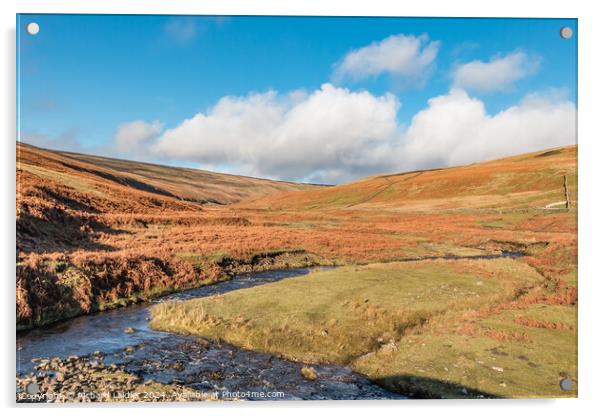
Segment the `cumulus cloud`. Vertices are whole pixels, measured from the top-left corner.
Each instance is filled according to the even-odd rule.
[[[400,143],[399,153],[406,161],[401,165],[407,168],[426,168],[440,166],[452,166],[576,143],[576,110],[574,104],[556,94],[529,94],[519,103],[493,115],[488,114],[482,101],[470,96],[463,90],[453,89],[448,94],[430,99],[427,108],[416,114]]]
[[[354,92],[325,83],[320,89],[310,93],[299,91],[283,95],[272,91],[240,97],[224,97],[206,113],[200,113],[163,133],[153,148],[155,153],[176,159],[193,160],[202,163],[221,164],[234,167],[235,172],[283,179],[328,180],[343,176],[348,177],[351,170],[359,175],[378,168],[381,161],[379,149],[395,137],[397,128],[396,114],[400,104],[396,97],[391,94],[375,96],[366,91]],[[331,170],[343,170],[343,174]]]
[[[161,133],[161,123],[132,122],[122,126],[120,138],[130,146],[135,145],[157,158],[197,163],[200,167],[269,178],[326,183],[341,183],[373,174],[458,165],[576,143],[576,110],[573,103],[560,94],[554,93],[528,95],[519,103],[495,114],[489,114],[483,102],[460,89],[453,89],[446,94],[432,98],[424,109],[415,114],[408,127],[398,123],[397,114],[401,104],[396,96],[389,94],[376,96],[366,91],[352,91],[325,83],[321,88],[312,92],[296,91],[285,95],[272,91],[239,97],[224,97],[206,112],[200,113]]]
[[[388,37],[383,40],[349,52],[340,62],[336,64],[333,79],[338,82],[347,80],[358,81],[384,74],[390,75],[399,83],[422,85],[433,70],[439,47],[439,41],[430,41],[426,34],[419,36],[398,34]]]
[[[118,126],[114,139],[115,144],[117,151],[127,154],[134,153],[145,153],[152,141],[158,137],[163,128],[163,124],[157,120],[149,123],[142,120],[136,120],[129,122],[123,123]]]
[[[454,69],[452,75],[454,87],[465,89],[469,91],[487,92],[504,91],[512,88],[515,82],[536,72],[539,68],[540,62],[539,58],[531,57],[520,51],[503,56],[498,56],[493,58],[487,62],[476,60],[460,65]]]

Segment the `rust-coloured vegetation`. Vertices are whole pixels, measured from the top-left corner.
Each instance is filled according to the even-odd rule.
[[[507,305],[493,305],[481,314],[492,314],[498,308],[521,308],[523,304],[542,303],[574,305],[577,301],[576,279],[577,221],[576,146],[558,149],[548,157],[537,157],[541,152],[455,168],[379,176],[335,187],[301,185],[50,151],[18,143],[17,178],[17,316],[19,327],[28,327],[108,307],[113,307],[170,292],[209,283],[241,271],[323,264],[360,264],[448,256],[474,256],[510,251],[527,254],[521,259],[547,278],[551,287],[534,288]],[[545,209],[546,205],[562,201],[565,176],[570,189],[570,209]]]

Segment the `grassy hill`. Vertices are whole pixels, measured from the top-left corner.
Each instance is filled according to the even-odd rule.
[[[452,209],[497,208],[543,208],[550,204],[560,203],[555,207],[560,207],[565,200],[564,180],[566,176],[571,204],[577,204],[577,146],[568,146],[486,162],[457,167],[409,172],[376,176],[334,187],[315,189],[300,193],[278,195],[248,204],[253,207],[268,207],[276,209],[309,210],[334,209],[387,209],[401,211],[426,211]]]
[[[205,210],[208,205],[225,205],[245,199],[298,190],[311,189],[312,185],[298,184],[172,167],[41,149],[27,144],[17,143],[17,213],[18,247],[23,251],[59,251],[69,245],[73,248],[84,249],[97,246],[88,244],[91,236],[98,231],[105,231],[114,226],[126,222],[162,217],[180,220]],[[204,213],[203,218],[210,217]]]
[[[198,203],[206,203],[227,204],[245,199],[269,195],[282,192],[311,189],[316,186],[218,173],[195,169],[173,167],[83,154],[42,149],[22,143],[17,143],[17,150],[20,169],[48,178],[54,178],[83,191],[89,190],[98,184],[122,185],[131,189]]]

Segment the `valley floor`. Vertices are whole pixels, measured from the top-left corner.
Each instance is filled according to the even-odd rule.
[[[227,279],[242,272],[322,265],[341,266],[334,270],[197,301],[160,305],[154,310],[153,325],[159,329],[205,335],[248,348],[309,362],[347,364],[387,388],[420,397],[574,397],[577,393],[577,215],[576,146],[455,168],[377,177],[335,187],[282,192],[266,195],[263,181],[254,181],[258,197],[226,205],[199,203],[203,185],[187,176],[182,196],[177,195],[181,172],[138,166],[129,175],[126,161],[114,172],[115,164],[91,165],[95,158],[80,162],[49,152],[23,148],[17,172],[17,329],[25,329]],[[449,259],[455,257],[480,257],[504,252],[522,253],[522,258]],[[211,198],[221,196],[213,190],[225,188],[222,177],[213,184]],[[570,391],[558,387],[564,378],[573,382]],[[150,185],[142,183],[148,176],[161,178]],[[237,201],[237,188],[233,188],[228,201]],[[268,184],[288,188],[295,184]],[[248,181],[237,177],[236,186]]]
[[[576,386],[570,391],[561,390],[560,383],[565,378],[576,380],[576,293],[568,286],[552,287],[550,281],[522,261],[501,258],[493,260],[433,260],[343,267],[258,287],[193,301],[163,303],[153,308],[152,328],[221,339],[247,349],[257,350],[304,362],[348,365],[390,390],[415,397],[446,398],[479,397],[574,397]]]

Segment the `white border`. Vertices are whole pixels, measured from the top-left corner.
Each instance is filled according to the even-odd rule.
[[[235,405],[208,405],[200,408],[191,406],[139,405],[116,406],[109,409],[99,406],[84,409],[69,407],[54,408],[57,413],[130,413],[135,409],[155,415],[170,411],[228,413],[239,411],[261,414],[285,414],[330,413],[342,409],[347,415],[364,414],[371,409],[384,413],[417,412],[429,414],[445,413],[503,415],[518,412],[543,412],[547,415],[589,413],[601,408],[600,355],[602,351],[599,320],[601,316],[602,274],[596,261],[599,256],[600,215],[602,200],[598,181],[602,164],[600,122],[602,115],[600,107],[602,69],[599,50],[602,39],[602,19],[593,2],[563,1],[530,2],[523,0],[484,1],[468,0],[426,0],[402,2],[379,0],[360,1],[354,0],[175,0],[168,1],[136,0],[75,1],[71,0],[23,0],[19,1],[6,0],[0,2],[2,26],[2,98],[0,102],[3,128],[1,183],[4,197],[0,209],[3,222],[1,243],[3,292],[2,313],[2,404],[11,414],[17,410],[14,406],[14,274],[15,224],[14,220],[15,162],[15,13],[95,13],[142,14],[297,15],[399,16],[548,17],[579,17],[579,232],[579,363],[579,399],[572,400],[442,401],[335,403],[251,403]],[[20,411],[55,413],[47,406],[42,409],[24,409]]]
[[[457,17],[466,16],[489,17],[577,17],[578,11],[583,8],[574,3],[554,0],[546,2],[545,7],[529,6],[526,1],[514,0],[494,3],[469,0],[443,1],[396,2],[381,0],[362,1],[346,0],[305,0],[301,1],[283,0],[214,0],[180,0],[160,2],[142,1],[122,1],[118,0],[74,2],[66,0],[56,0],[51,3],[41,0],[21,0],[18,8],[21,13],[38,13],[47,11],[54,13],[112,13],[135,14],[207,14],[230,15],[280,15],[284,14],[301,15],[332,15],[365,16],[395,15],[404,16],[430,16]]]

